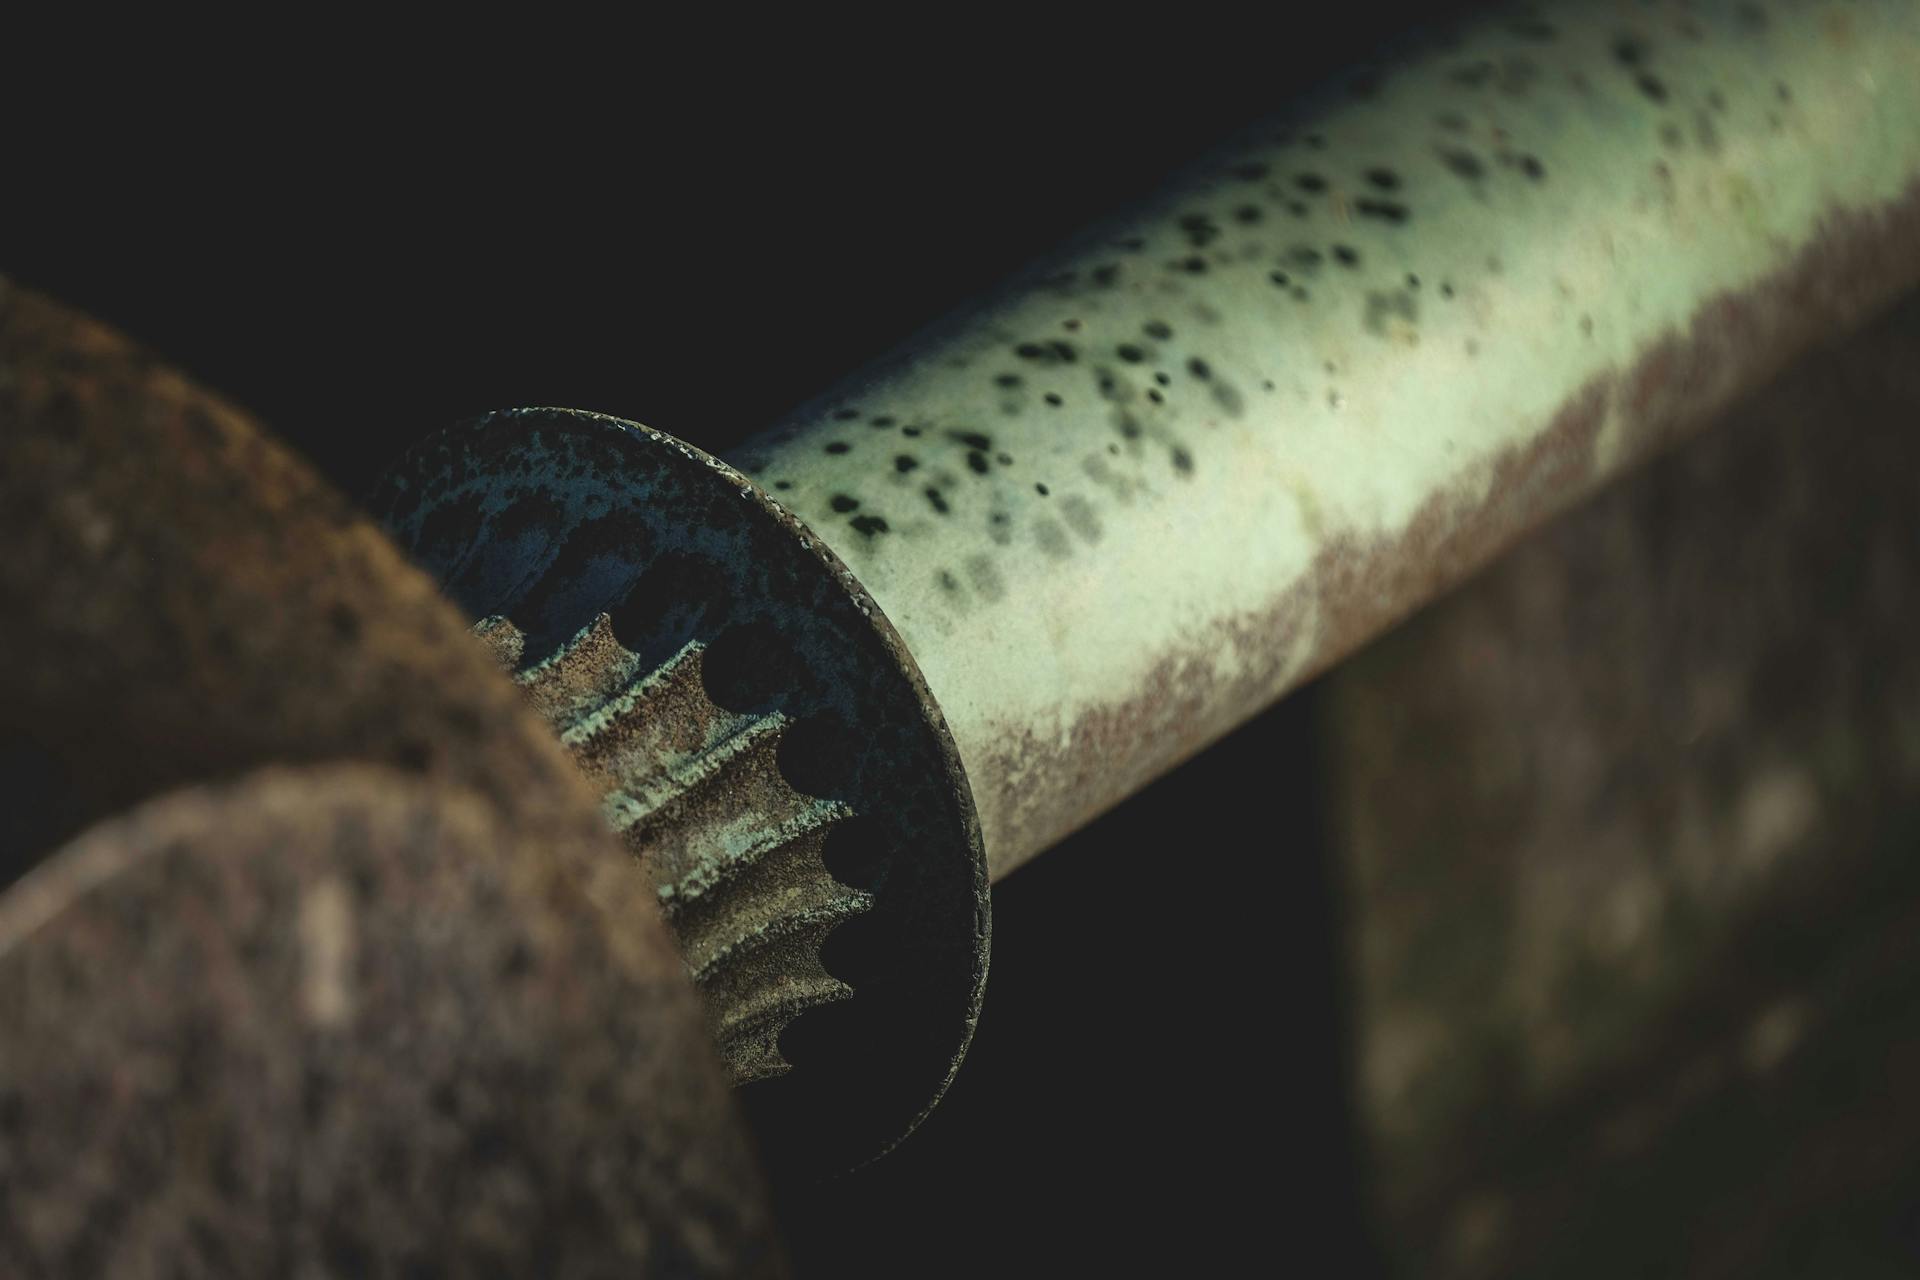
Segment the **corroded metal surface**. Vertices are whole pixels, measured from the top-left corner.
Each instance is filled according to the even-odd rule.
[[[1904,0],[1558,6],[1511,12],[1438,39],[1196,166],[1144,212],[1115,220],[966,316],[920,337],[737,453],[736,462],[819,532],[898,628],[947,716],[978,806],[992,873],[1002,874],[1454,583],[1531,527],[1709,416],[1818,336],[1853,324],[1920,276],[1920,8]]]
[[[1,1252],[25,1275],[101,1259],[162,1272],[226,1248],[241,1274],[280,1270],[326,1245],[350,1160],[390,1161],[378,1199],[351,1228],[346,1255],[391,1267],[414,1255],[427,1223],[509,1260],[560,1247],[674,1274],[775,1266],[760,1178],[652,892],[605,833],[591,789],[444,600],[372,524],[239,413],[99,326],[0,282],[0,715],[6,750],[6,1042],[0,1049]],[[310,798],[286,779],[169,799],[36,865],[81,830],[162,793],[275,765],[383,765],[426,789],[378,773],[356,787],[318,782]],[[304,1021],[300,949],[270,926],[309,919],[295,899],[314,899],[326,965],[354,974],[343,1023]],[[411,1071],[456,1088],[451,1107],[397,1124]],[[332,1067],[369,1081],[366,1118],[334,1111]],[[391,1123],[374,1146],[320,1156],[308,1142],[370,1135],[374,1116]],[[311,1061],[319,1066],[312,1113],[280,1106]],[[454,1174],[463,1140],[479,1164],[500,1156],[502,1182]],[[540,1079],[586,1088],[583,1102],[537,1097]],[[381,894],[387,878],[413,907],[414,936]],[[204,1228],[163,1217],[190,1202],[205,1212]],[[76,883],[74,867],[116,872],[97,886]],[[551,1163],[572,1153],[590,1166],[564,1173]],[[203,1143],[234,1135],[234,1160]],[[246,1081],[273,1091],[256,1108]],[[497,1008],[479,997],[497,979]]]
[[[628,919],[608,915],[543,838],[503,829],[487,797],[389,769],[335,765],[275,770],[165,795],[90,830],[37,867],[0,899],[0,1115],[7,1117],[0,1147],[0,1269],[11,1275],[734,1275],[775,1270],[765,1222],[737,1198],[739,1170],[685,1164],[665,1145],[685,1063],[660,1039],[658,986],[681,979],[653,968]],[[676,1123],[724,1122],[720,1113]]]
[[[1361,1112],[1384,1208],[1408,1275],[1625,1275],[1660,1257],[1666,1274],[1704,1276],[1898,1274],[1910,1269],[1920,1120],[1899,1086],[1920,1060],[1917,846],[1920,830],[1920,295],[1840,348],[1818,353],[1732,411],[1714,431],[1597,500],[1329,675],[1322,706],[1335,847],[1349,879]],[[1883,1270],[1891,1223],[1904,1265]]]
[[[985,867],[969,795],[937,708],[897,638],[841,564],[783,510],[727,466],[646,427],[562,409],[499,414],[431,438],[387,474],[370,504],[412,554],[443,582],[603,794],[605,815],[652,877],[736,1082],[747,1083],[762,1133],[778,1156],[832,1168],[870,1158],[902,1138],[944,1090],[971,1036],[986,972],[988,921]]]

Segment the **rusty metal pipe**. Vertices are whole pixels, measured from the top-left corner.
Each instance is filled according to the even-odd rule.
[[[947,717],[979,810],[992,875],[1003,875],[1460,579],[1522,533],[1719,409],[1809,343],[1851,325],[1920,275],[1920,5],[1889,3],[1561,4],[1492,19],[1445,38],[1196,164],[1147,209],[1119,218],[1020,279],[971,317],[908,343],[732,456],[833,547],[899,630]]]
[[[795,1145],[854,1159],[897,1140],[937,1098],[967,1045],[986,973],[988,877],[1006,873],[1463,577],[1529,529],[1696,425],[1814,341],[1857,323],[1920,277],[1920,8],[1904,1],[1539,6],[1434,37],[1193,165],[1148,206],[1095,229],[967,313],[920,335],[720,462],[648,429],[570,410],[519,410],[441,434],[394,468],[372,505],[463,606],[603,788],[607,814],[652,872],[738,1082],[783,1092]]]

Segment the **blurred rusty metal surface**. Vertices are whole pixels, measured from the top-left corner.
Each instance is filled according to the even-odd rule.
[[[0,1058],[0,1255],[10,1273],[267,1274],[309,1263],[388,1271],[412,1259],[581,1272],[617,1263],[656,1275],[780,1270],[758,1172],[651,891],[603,828],[590,788],[447,604],[374,525],[244,417],[100,326],[0,281],[0,696],[6,786],[0,992],[9,1031]]]
[[[1710,433],[1521,547],[1483,577],[1353,658],[1329,677],[1323,709],[1337,856],[1347,869],[1361,1117],[1371,1142],[1384,1231],[1412,1275],[1616,1276],[1649,1270],[1686,1277],[1910,1274],[1920,1262],[1920,1119],[1908,1086],[1920,1066],[1920,437],[1920,295],[1853,340],[1821,351],[1744,402]]]

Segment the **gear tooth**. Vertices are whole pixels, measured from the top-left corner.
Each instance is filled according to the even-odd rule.
[[[713,703],[701,679],[704,643],[692,640],[650,670],[616,638],[604,613],[520,677],[538,707],[553,721],[585,770],[606,792],[602,803],[609,822],[650,871],[688,967],[708,1002],[710,1023],[737,1084],[790,1070],[778,1051],[777,1039],[790,1020],[809,1009],[854,995],[852,987],[826,975],[817,948],[832,927],[868,909],[873,897],[834,881],[821,858],[823,840],[835,822],[853,813],[844,803],[803,795],[781,773],[777,752],[790,720],[781,712],[731,713]]]
[[[524,649],[525,634],[507,618],[498,614],[489,616],[474,626],[473,631],[499,664],[510,671],[518,666]]]
[[[617,644],[608,614],[601,612],[590,625],[552,654],[515,675],[537,710],[564,734],[573,724],[602,706],[613,693],[631,682],[642,664],[634,655]]]
[[[683,771],[727,736],[745,727],[752,717],[726,712],[707,699],[702,684],[703,641],[690,641],[658,666],[639,668],[625,686],[562,726],[562,738],[582,768],[610,796],[629,790],[645,791],[645,781],[654,775]]]
[[[737,1084],[777,1081],[781,1112],[766,1121],[811,1161],[848,1167],[897,1143],[936,1101],[966,1048],[981,998],[988,932],[984,857],[969,794],[944,723],[903,646],[845,568],[799,522],[727,466],[644,428],[574,411],[532,410],[496,415],[431,439],[389,474],[399,491],[432,492],[394,531],[481,621],[473,630],[514,676],[603,796],[603,812],[649,875],[704,1003],[716,1045]],[[489,513],[466,544],[422,530],[438,507],[458,502]]]

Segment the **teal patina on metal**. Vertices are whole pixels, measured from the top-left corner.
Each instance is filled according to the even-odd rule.
[[[776,1155],[832,1168],[875,1156],[906,1134],[944,1090],[970,1039],[986,974],[988,889],[976,818],[951,741],[912,660],[852,575],[793,518],[728,466],[666,435],[600,415],[538,408],[497,414],[431,438],[387,474],[371,504],[408,550],[433,569],[605,797],[602,812],[652,878],[733,1079],[748,1091]]]

